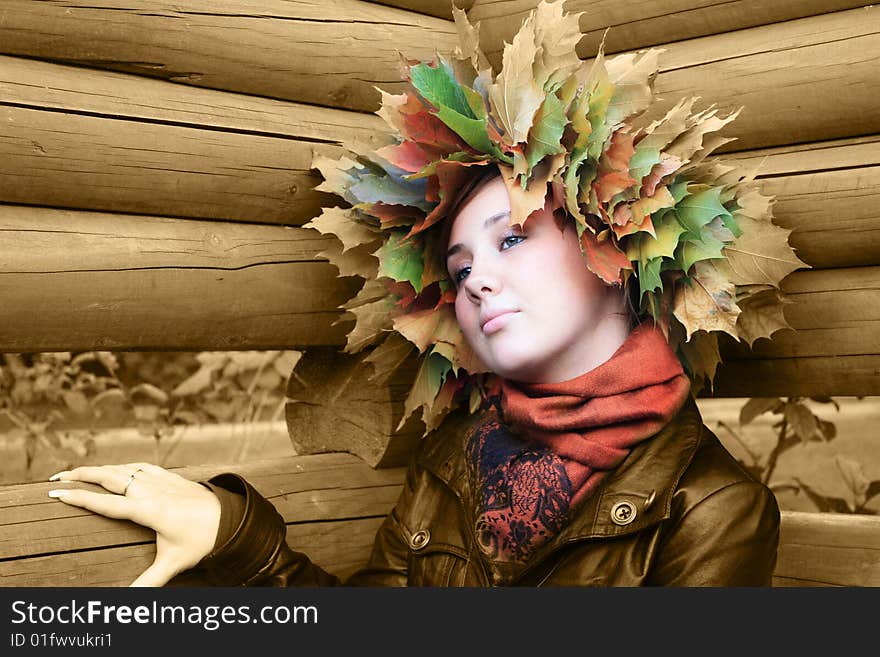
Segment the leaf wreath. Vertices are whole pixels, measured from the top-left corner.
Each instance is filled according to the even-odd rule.
[[[351,154],[336,160],[318,156],[313,164],[325,179],[317,189],[339,195],[350,207],[330,207],[305,226],[336,237],[343,246],[323,253],[343,276],[358,275],[367,280],[360,292],[343,306],[357,318],[344,350],[352,354],[368,348],[375,379],[384,380],[417,348],[422,359],[398,428],[420,408],[427,432],[437,427],[448,412],[465,401],[473,413],[497,383],[466,343],[454,314],[455,292],[439,250],[443,223],[457,189],[472,175],[472,167],[498,165],[511,200],[510,224],[522,224],[552,196],[576,225],[586,266],[610,286],[638,285],[639,313],[661,327],[696,389],[713,380],[720,357],[717,338],[721,331],[749,344],[788,325],[781,310],[788,301],[779,290],[780,279],[805,265],[787,243],[790,231],[772,224],[772,198],[760,194],[753,176],[707,156],[730,139],[713,134],[735,119],[739,111],[722,118],[714,108],[693,113],[695,98],[683,99],[657,119],[650,120],[660,50],[652,49],[606,59],[601,49],[590,65],[577,57],[575,47],[581,37],[577,14],[564,14],[562,3],[539,3],[504,50],[501,70],[496,77],[479,47],[479,25],[471,26],[464,11],[452,8],[461,43],[452,57],[403,64],[406,91],[398,96],[384,93],[378,114],[388,125],[387,145],[377,149],[351,147]]]

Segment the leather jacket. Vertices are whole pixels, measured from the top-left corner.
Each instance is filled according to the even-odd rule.
[[[406,586],[629,586],[652,585],[681,586],[769,586],[775,565],[779,531],[779,510],[773,493],[740,466],[703,422],[695,401],[690,397],[675,417],[655,436],[639,444],[582,505],[575,508],[567,524],[522,566],[485,560],[474,541],[473,503],[464,456],[464,442],[479,417],[456,411],[437,431],[425,438],[413,457],[399,501],[378,530],[369,562],[343,583],[285,544],[285,524],[273,506],[237,475],[223,474],[210,482],[245,495],[244,516],[234,534],[200,564],[215,585],[325,586],[329,585]]]

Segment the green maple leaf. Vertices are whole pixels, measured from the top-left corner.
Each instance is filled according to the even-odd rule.
[[[703,240],[685,240],[679,246],[675,255],[675,259],[680,265],[681,270],[687,273],[695,262],[702,260],[718,258],[723,258],[722,250],[724,246],[724,243],[708,235],[704,235]]]
[[[525,154],[528,165],[527,175],[531,175],[531,169],[542,159],[546,156],[563,152],[561,141],[565,127],[568,123],[565,103],[557,97],[556,93],[548,93],[535,117]]]
[[[690,194],[687,190],[688,185],[690,181],[685,180],[676,182],[668,186],[668,189],[677,204]]]
[[[660,277],[661,266],[663,258],[658,257],[649,259],[646,263],[639,262],[637,266],[638,268],[638,279],[640,287],[640,301],[646,292],[652,292],[659,288],[662,293],[662,281]]]
[[[405,402],[403,415],[396,430],[400,429],[412,413],[422,407],[429,411],[443,384],[447,375],[451,370],[451,363],[439,353],[431,352],[422,362],[413,385]]]
[[[634,234],[628,243],[626,252],[629,259],[644,264],[652,259],[664,257],[673,258],[679,242],[679,237],[685,230],[678,222],[674,212],[670,210],[664,210],[652,216],[656,238],[645,231]]]
[[[425,200],[426,180],[406,180],[389,175],[380,175],[372,173],[365,173],[360,175],[358,180],[350,186],[348,191],[355,197],[356,204],[373,203],[380,203],[395,205],[404,205],[419,208],[427,213],[433,208],[433,204]]]
[[[422,287],[423,264],[421,256],[422,250],[414,239],[403,240],[404,232],[392,231],[385,243],[373,254],[380,260],[378,275],[387,277],[400,282],[409,281],[417,293],[421,293]]]
[[[435,68],[423,63],[413,67],[410,71],[411,81],[414,87],[422,96],[437,108],[437,117],[464,140],[469,145],[480,152],[490,154],[503,160],[509,159],[489,137],[487,125],[488,116],[482,96],[476,91],[458,83],[447,63],[441,60],[441,65]]]
[[[709,223],[717,217],[730,216],[728,210],[720,203],[720,195],[724,188],[720,187],[714,187],[687,196],[677,203],[675,207],[679,222],[685,227],[688,233],[687,238],[698,240],[702,237],[702,227]]]

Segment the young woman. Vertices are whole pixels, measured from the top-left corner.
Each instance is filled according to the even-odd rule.
[[[540,2],[503,54],[502,72],[495,78],[462,11],[453,10],[463,41],[455,61],[406,62],[406,93],[384,97],[380,113],[393,131],[383,147],[313,164],[326,179],[318,189],[340,195],[349,207],[331,208],[305,226],[337,235],[344,248],[326,254],[343,276],[361,275],[367,282],[349,306],[357,315],[355,351],[373,344],[371,364],[394,362],[400,340],[386,348],[395,332],[418,347],[423,361],[404,412],[422,408],[427,432],[411,463],[400,500],[379,529],[369,563],[346,583],[368,585],[769,585],[775,563],[780,515],[773,494],[741,468],[703,423],[693,397],[693,380],[714,370],[718,330],[753,343],[767,327],[760,314],[780,310],[779,280],[805,263],[789,253],[788,232],[770,222],[771,201],[756,190],[753,178],[705,158],[726,139],[706,136],[733,120],[712,110],[691,114],[695,98],[651,115],[658,51],[622,55],[606,63],[601,52],[590,65],[577,58],[578,15],[564,15],[561,5]],[[146,463],[59,472],[56,480],[97,482],[115,496],[68,490],[50,493],[65,502],[156,529],[157,559],[133,584],[162,585],[179,572],[199,565],[218,584],[324,585],[340,582],[285,544],[285,526],[275,509],[240,477],[222,474],[201,486]]]
[[[522,227],[509,225],[510,203],[507,190],[495,168],[465,197],[450,221],[446,267],[456,286],[455,315],[471,348],[502,380],[500,395],[477,415],[454,414],[422,443],[410,466],[401,498],[378,532],[369,563],[345,583],[349,585],[603,585],[769,585],[777,551],[779,514],[773,494],[741,468],[702,422],[681,366],[660,330],[650,322],[636,324],[622,288],[607,285],[586,268],[573,225],[548,209],[532,215]],[[133,585],[163,585],[175,574],[198,565],[219,585],[325,585],[341,583],[285,543],[285,524],[272,506],[239,476],[221,475],[204,486],[147,463],[79,468],[53,476],[58,481],[92,481],[116,496],[71,489],[49,493],[61,500],[114,518],[128,518],[157,531],[156,562]]]

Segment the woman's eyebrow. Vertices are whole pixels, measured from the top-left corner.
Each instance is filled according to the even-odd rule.
[[[483,229],[485,230],[489,228],[501,219],[510,217],[510,210],[505,210],[492,215],[485,220],[483,224]],[[453,245],[447,250],[446,257],[448,259],[463,248],[463,244],[459,243]]]

